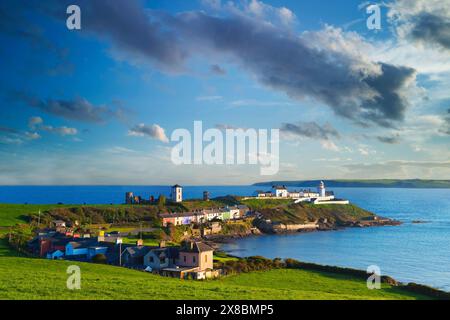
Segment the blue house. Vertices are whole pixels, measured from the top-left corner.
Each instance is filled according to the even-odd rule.
[[[63,252],[60,250],[55,250],[55,251],[47,253],[47,259],[52,259],[52,260],[56,259],[60,259],[64,257],[64,252]]]
[[[88,247],[84,245],[87,245],[81,241],[79,242],[72,241],[66,244],[65,251],[66,256],[87,256],[88,254]]]
[[[108,251],[108,247],[94,246],[90,247],[88,249],[87,259],[91,259],[98,254],[101,254],[106,255],[107,251]]]

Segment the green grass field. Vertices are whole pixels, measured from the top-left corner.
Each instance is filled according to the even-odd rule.
[[[364,281],[346,276],[299,270],[282,269],[262,272],[255,272],[225,277],[218,280],[203,281],[181,280],[163,277],[118,267],[63,261],[51,261],[47,260],[15,257],[0,257],[0,299],[160,299],[175,299],[179,300],[208,299],[230,299],[249,300],[256,299],[271,300],[294,299],[421,299],[425,297],[404,292],[399,288],[383,285],[382,290],[368,290]],[[67,290],[66,285],[67,275],[66,268],[73,263],[81,267],[81,290]]]
[[[31,204],[0,204],[0,227],[7,227],[12,226],[19,223],[26,223],[26,217],[30,214],[37,214],[39,210],[43,213],[46,211],[58,208],[64,208],[83,207],[82,205],[78,205],[62,204],[64,205],[50,204],[39,205]],[[133,207],[129,205],[90,205],[87,207],[104,208],[118,207],[122,208]]]
[[[51,209],[62,205],[0,205],[0,299],[185,299],[233,299],[244,300],[261,299],[265,300],[302,299],[425,299],[426,297],[404,291],[400,288],[383,285],[382,290],[368,290],[365,281],[348,276],[311,271],[282,269],[229,276],[216,280],[202,282],[167,278],[119,267],[64,261],[54,261],[20,256],[8,246],[5,239],[9,227],[17,223],[24,223],[27,214]],[[82,289],[74,291],[66,289],[67,267],[73,264],[80,265],[82,274]],[[222,261],[233,259],[217,252],[215,259]]]

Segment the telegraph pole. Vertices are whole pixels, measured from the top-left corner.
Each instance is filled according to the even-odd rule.
[[[120,241],[119,246],[119,266],[121,266],[122,258],[121,259],[122,254],[122,250],[121,249],[122,244]]]

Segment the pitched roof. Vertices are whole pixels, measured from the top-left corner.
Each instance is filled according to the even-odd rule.
[[[85,248],[93,246],[101,246],[96,239],[92,238],[90,239],[81,239],[77,241],[73,240],[66,243],[69,244],[71,244],[74,249],[77,248]]]
[[[183,247],[180,251],[183,252],[203,252],[214,251],[214,249],[208,245],[204,243],[199,241],[195,241],[194,243],[193,241],[193,246],[192,250],[189,246],[189,244]]]
[[[151,247],[145,246],[133,246],[131,247],[127,247],[125,250],[131,257],[136,258],[145,256],[151,249]]]
[[[162,218],[169,218],[186,217],[203,216],[204,214],[204,212],[185,212],[181,213],[168,213],[160,214],[159,216]]]

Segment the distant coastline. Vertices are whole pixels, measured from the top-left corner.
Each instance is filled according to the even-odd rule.
[[[433,180],[411,179],[402,180],[400,179],[385,179],[363,180],[337,179],[335,180],[323,180],[329,187],[338,187],[381,188],[446,188],[444,189],[450,188],[450,180]],[[322,180],[295,180],[297,181],[271,181],[255,183],[253,186],[265,186],[280,185],[289,186],[314,187]]]

